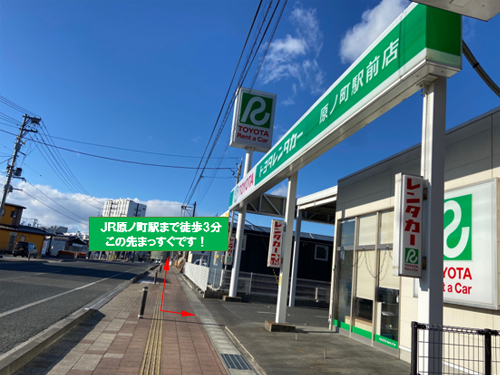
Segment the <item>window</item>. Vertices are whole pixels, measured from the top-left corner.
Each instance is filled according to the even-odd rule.
[[[387,211],[385,212],[381,212],[380,217],[379,244],[389,244],[393,243],[393,235],[394,215],[394,211]]]
[[[322,245],[317,244],[315,247],[315,251],[314,258],[316,260],[324,261],[328,261],[328,246]]]
[[[17,216],[17,211],[13,210],[15,211],[12,211],[10,216],[13,218],[16,218]]]
[[[355,224],[355,220],[357,219],[348,219],[350,220],[345,220],[342,222],[341,233],[341,247],[352,246],[354,246]]]
[[[375,245],[376,241],[377,227],[376,222],[377,224],[377,214],[374,214],[365,216],[359,218],[359,226],[358,241],[357,245],[362,246]]]

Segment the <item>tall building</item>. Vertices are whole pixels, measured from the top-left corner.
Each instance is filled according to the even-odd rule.
[[[102,216],[105,217],[145,217],[146,211],[147,206],[143,204],[137,203],[129,199],[120,198],[116,200],[109,200],[105,202],[103,211]]]
[[[142,204],[134,202],[133,200],[120,198],[115,200],[109,200],[105,202],[104,207],[102,214],[103,217],[145,217],[147,205]],[[123,258],[127,256],[125,252],[115,252],[107,251],[107,257],[119,257]],[[134,256],[136,256],[140,259],[145,259],[149,258],[150,252],[144,251],[134,252]]]

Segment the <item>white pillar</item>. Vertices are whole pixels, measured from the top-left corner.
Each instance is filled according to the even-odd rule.
[[[299,257],[300,245],[301,220],[301,212],[297,208],[295,235],[293,258],[292,272],[290,289],[289,302],[289,307],[295,307],[295,299],[297,280],[297,273]]]
[[[282,324],[286,323],[286,317],[287,301],[289,281],[290,271],[290,261],[292,253],[291,249],[292,245],[294,220],[294,214],[296,202],[296,197],[298,174],[297,172],[288,178],[288,189],[285,219],[285,234],[284,247],[282,251],[282,261],[280,269],[280,278],[277,304],[276,317],[275,321]]]
[[[419,281],[420,288],[418,292],[418,323],[427,323],[437,325],[443,324],[443,236],[444,194],[446,107],[446,78],[441,77],[425,88],[423,112],[421,162],[421,172],[427,192],[427,199],[424,199],[423,212],[423,257],[426,257],[426,269],[422,271],[422,276]],[[428,358],[428,369],[441,374],[442,357],[439,351],[440,345],[432,346],[432,353],[420,353]]]
[[[236,233],[236,246],[234,251],[233,260],[233,264],[231,274],[231,278],[229,290],[229,297],[237,297],[237,289],[239,277],[239,273],[241,257],[241,253],[242,241],[244,237],[244,228],[246,217],[246,207],[247,203],[243,200],[242,204],[243,208],[239,211],[237,228]],[[247,148],[246,152],[244,174],[243,179],[251,169],[253,152],[253,148]]]

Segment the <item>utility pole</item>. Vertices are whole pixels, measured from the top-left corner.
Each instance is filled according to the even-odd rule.
[[[20,130],[19,134],[16,139],[16,143],[14,149],[14,151],[11,162],[7,167],[7,179],[5,184],[2,198],[0,206],[0,216],[3,216],[5,202],[8,194],[13,189],[10,183],[12,179],[14,173],[14,169],[18,153],[21,148],[22,144],[22,138],[29,132],[33,132],[35,133],[39,131],[32,129],[27,129],[26,126],[32,124],[39,125],[41,118],[32,117],[25,114],[23,117],[23,121]],[[20,177],[16,175],[15,177]]]
[[[231,211],[231,221],[228,234],[229,240],[232,236],[233,226],[234,226],[235,210]],[[227,266],[226,262],[224,262],[223,273],[222,271],[221,276],[220,285],[222,286],[226,272],[227,272]],[[242,166],[242,158],[238,167],[236,181],[236,186],[239,182]],[[234,249],[233,251],[233,257],[234,255]]]

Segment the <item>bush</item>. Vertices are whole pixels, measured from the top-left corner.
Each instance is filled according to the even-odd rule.
[[[61,250],[59,251],[57,256],[63,258],[74,258],[75,254],[73,251]]]
[[[77,258],[81,258],[85,259],[87,257],[87,253],[83,252],[77,252]]]

